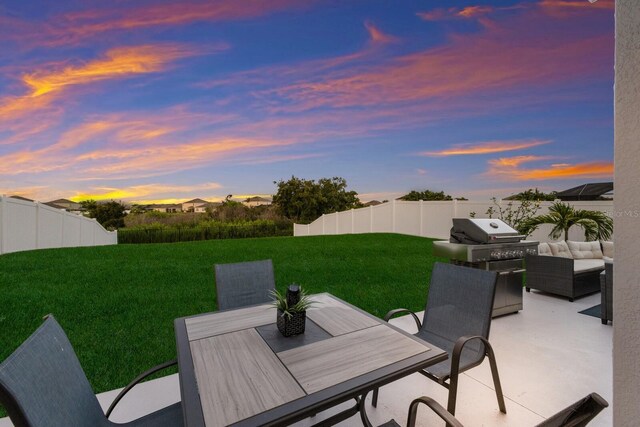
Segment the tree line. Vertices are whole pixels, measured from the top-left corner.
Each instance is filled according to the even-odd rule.
[[[274,181],[276,192],[273,198],[273,205],[250,208],[239,202],[231,200],[231,195],[227,196],[222,205],[213,209],[208,209],[206,214],[197,214],[204,220],[212,220],[220,222],[257,221],[263,220],[308,223],[323,215],[363,207],[356,191],[348,189],[347,181],[343,177],[321,178],[317,180],[300,178],[293,176],[286,180]],[[612,231],[612,223],[609,218],[599,213],[572,210],[565,204],[555,204],[549,215],[536,216],[541,201],[556,200],[556,192],[544,193],[535,188],[526,190],[508,198],[508,200],[521,202],[516,206],[511,202],[504,208],[493,198],[495,207],[490,207],[486,213],[490,217],[498,217],[525,234],[529,234],[543,223],[551,223],[557,225],[553,233],[555,238],[566,232],[573,224],[583,227],[587,238],[608,238]],[[124,228],[127,208],[124,204],[114,201],[98,204],[94,199],[81,202],[87,216],[94,218],[107,228]],[[407,201],[449,201],[455,199],[444,191],[421,190],[412,190],[398,199]],[[145,213],[132,208],[132,215],[137,216]],[[144,222],[134,221],[133,224],[144,226]],[[454,200],[468,200],[463,197],[459,197]]]

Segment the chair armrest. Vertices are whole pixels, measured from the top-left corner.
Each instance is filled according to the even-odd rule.
[[[385,315],[384,320],[384,321],[388,322],[393,316],[404,313],[406,314],[407,313],[411,315],[415,321],[418,329],[419,330],[421,329],[422,325],[419,319],[415,313],[407,309],[401,308],[397,309],[395,309],[390,311]]]
[[[446,422],[448,426],[459,427],[464,427],[456,418],[437,402],[431,398],[426,396],[423,396],[412,401],[410,405],[407,423],[407,427],[414,427],[416,422],[417,412],[418,405],[422,403],[425,404],[430,408],[441,418]]]
[[[457,339],[453,348],[451,358],[451,364],[450,377],[457,376],[459,373],[460,358],[462,351],[464,347],[468,342],[472,340],[477,339],[481,340],[485,347],[485,354],[488,353],[494,354],[492,348],[488,340],[481,336],[464,336]],[[484,358],[484,357],[477,363],[480,364]]]
[[[119,402],[131,389],[145,378],[159,371],[178,364],[176,359],[171,360],[156,366],[144,372],[138,376],[121,391],[116,397],[108,409],[106,413],[106,418],[108,418],[116,406]]]

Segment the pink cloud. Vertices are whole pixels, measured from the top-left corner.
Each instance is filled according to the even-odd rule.
[[[610,35],[570,30],[564,20],[550,20],[546,13],[527,9],[525,13],[512,12],[510,19],[496,22],[485,20],[480,33],[454,35],[447,44],[380,62],[377,66],[355,62],[336,69],[327,68],[323,73],[310,73],[304,64],[289,67],[288,74],[298,80],[288,84],[267,70],[260,76],[284,82],[281,86],[260,92],[256,95],[271,99],[270,106],[274,111],[303,111],[321,107],[342,108],[418,103],[474,97],[487,93],[505,93],[525,87],[550,87],[568,81],[605,76],[611,73],[611,59],[613,55],[613,41]],[[581,25],[576,19],[571,28]],[[258,75],[253,76],[260,82]]]
[[[523,168],[522,165],[528,163],[541,161],[550,159],[550,157],[544,156],[516,156],[516,157],[496,159],[489,161],[489,168],[485,175],[503,180],[518,181],[529,181],[563,179],[590,178],[611,178],[613,175],[613,162],[589,162],[573,164],[566,163],[552,164],[550,166],[533,168]]]
[[[383,43],[381,44],[392,43],[400,40],[396,37],[385,33],[372,23],[367,20],[364,24],[369,34],[370,38],[373,43]]]
[[[438,157],[464,155],[474,155],[495,153],[518,150],[534,147],[550,143],[550,140],[514,140],[510,141],[491,141],[454,145],[453,147],[437,151],[420,152],[419,155],[431,157]]]
[[[176,3],[149,4],[115,8],[103,7],[67,13],[50,17],[47,21],[56,23],[28,22],[13,18],[0,17],[0,23],[5,29],[0,35],[0,39],[11,41],[23,46],[34,47],[41,46],[84,45],[108,34],[126,31],[133,31],[146,28],[167,28],[185,25],[195,22],[215,22],[251,19],[287,10],[302,10],[312,5],[314,1],[301,2],[294,0],[244,0],[240,2],[232,0],[219,0],[215,2],[186,0]]]

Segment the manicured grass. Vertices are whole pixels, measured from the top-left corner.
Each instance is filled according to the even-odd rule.
[[[139,373],[176,355],[173,322],[175,318],[216,310],[213,264],[272,258],[274,265],[277,287],[282,290],[292,282],[299,283],[311,293],[329,292],[379,317],[391,309],[401,307],[417,310],[424,308],[432,265],[435,260],[430,239],[392,234],[357,235],[220,240],[166,244],[147,244],[44,250],[1,255],[0,263],[0,361],[4,359],[39,326],[45,313],[53,313],[67,333],[96,393],[124,386]]]

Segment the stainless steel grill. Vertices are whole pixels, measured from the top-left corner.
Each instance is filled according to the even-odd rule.
[[[493,219],[454,218],[449,241],[434,241],[433,251],[434,255],[449,258],[451,263],[498,272],[499,276],[494,303],[493,317],[516,312],[522,309],[522,275],[525,271],[524,266],[524,256],[528,254],[537,254],[538,241],[521,240],[525,237],[501,220]]]

